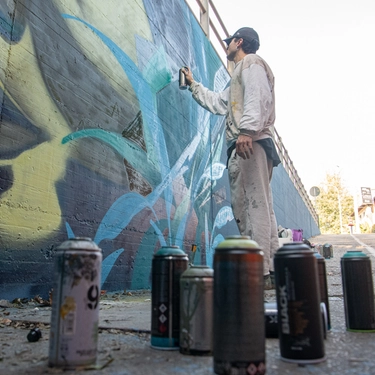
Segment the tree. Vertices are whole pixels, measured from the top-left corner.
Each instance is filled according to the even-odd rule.
[[[320,229],[322,234],[345,233],[349,233],[349,229],[348,225],[354,211],[354,202],[353,198],[348,191],[343,185],[340,174],[326,174],[325,180],[319,187],[320,193],[315,200],[316,209],[319,216],[319,221]]]

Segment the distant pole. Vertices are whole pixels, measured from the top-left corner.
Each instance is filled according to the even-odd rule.
[[[355,224],[355,231],[358,235],[360,233],[359,218],[358,211],[358,207],[357,194],[355,193],[353,194],[354,202],[354,206]]]
[[[339,208],[340,224],[340,230],[341,234],[343,234],[343,230],[342,213],[341,203],[340,194],[338,190],[338,202]]]

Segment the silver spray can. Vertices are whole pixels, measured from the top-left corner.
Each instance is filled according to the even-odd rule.
[[[375,332],[375,318],[374,295],[371,261],[369,257],[364,253],[360,251],[349,251],[340,259],[341,267],[344,302],[346,326],[348,331]]]
[[[213,269],[207,266],[201,265],[193,265],[186,270],[181,276],[180,281],[180,351],[183,354],[200,355],[212,355],[213,295]]]
[[[189,68],[186,67],[182,67],[179,71],[179,89],[181,90],[185,90],[189,87],[188,86],[186,82],[186,77],[184,72]]]
[[[151,303],[152,307],[151,318],[151,346],[156,349],[169,350],[179,350],[180,318],[180,278],[182,274],[188,267],[188,255],[177,246],[166,246],[158,250],[154,256],[152,262],[152,280]]]
[[[62,243],[56,250],[54,282],[52,301],[51,326],[49,344],[49,365],[67,368],[73,368],[77,366],[95,364],[97,356],[100,288],[102,253],[101,249],[89,238],[73,238]]]
[[[262,375],[266,373],[265,356],[264,288],[263,265],[263,253],[256,242],[245,236],[233,236],[227,238],[216,247],[214,258],[214,317],[213,340],[214,372],[217,374]]]
[[[300,241],[283,245],[277,252],[274,257],[276,294],[278,313],[279,337],[281,360],[302,364],[317,363],[325,360],[323,319],[321,315],[320,294],[318,279],[317,261],[311,248]]]

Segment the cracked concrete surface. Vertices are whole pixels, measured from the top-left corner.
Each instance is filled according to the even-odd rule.
[[[88,374],[114,374],[118,375],[143,374],[172,374],[213,375],[212,357],[187,356],[175,351],[166,351],[156,350],[150,347],[151,296],[149,291],[137,291],[130,295],[113,293],[102,296],[100,304],[100,328],[97,366],[90,368],[79,368],[69,371],[48,367],[48,355],[49,325],[51,308],[35,301],[24,301],[17,304],[6,301],[0,301],[0,374]],[[267,375],[305,374],[334,375],[366,375],[375,374],[375,333],[356,333],[346,331],[341,280],[340,257],[348,250],[358,249],[369,254],[374,268],[375,262],[371,249],[375,247],[375,234],[364,234],[353,237],[349,235],[321,235],[309,240],[313,243],[323,244],[328,242],[333,245],[334,257],[326,260],[331,322],[332,326],[325,341],[326,361],[319,364],[302,366],[281,361],[280,356],[278,339],[266,339]],[[32,327],[39,327],[43,336],[38,342],[29,343],[26,337]],[[267,291],[264,296],[267,301],[275,301],[275,291]]]

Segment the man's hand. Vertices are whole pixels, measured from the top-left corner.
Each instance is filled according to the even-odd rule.
[[[252,142],[253,141],[251,137],[250,136],[241,134],[238,138],[236,142],[236,153],[241,157],[248,160],[253,153]]]
[[[186,84],[190,86],[193,81],[194,81],[192,73],[189,67],[185,67],[185,69],[183,71],[185,75],[186,79]]]

